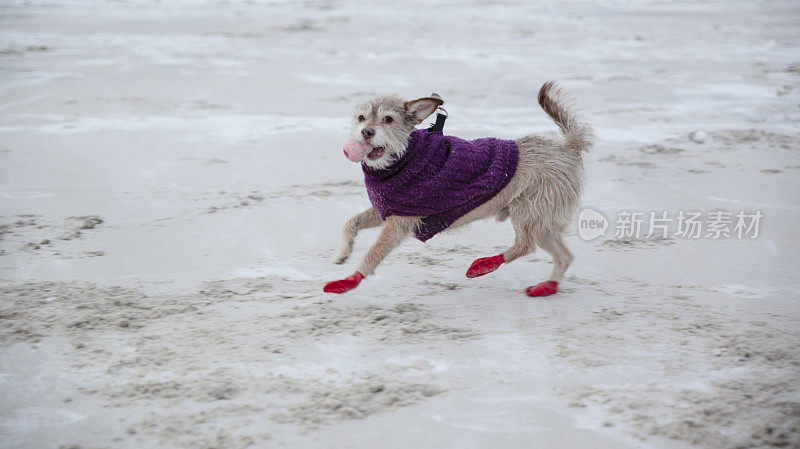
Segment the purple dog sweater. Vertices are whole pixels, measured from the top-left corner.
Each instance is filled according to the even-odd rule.
[[[410,134],[406,154],[387,169],[377,170],[362,164],[368,196],[373,206],[384,220],[390,215],[423,217],[420,226],[415,232],[415,237],[424,242],[451,225],[460,218],[499,193],[510,181],[516,170],[519,155],[516,141],[491,138],[484,138],[468,141],[452,136],[445,136],[441,133],[417,129]]]

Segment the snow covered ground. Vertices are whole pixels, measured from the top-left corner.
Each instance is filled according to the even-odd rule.
[[[455,2],[17,1],[0,3],[0,448],[436,448],[723,448],[800,447],[800,198],[800,6],[796,1],[742,2]],[[349,274],[378,232],[364,231],[346,267],[329,263],[344,219],[368,206],[360,170],[340,154],[352,105],[369,95],[395,92],[410,98],[440,92],[450,113],[445,132],[469,138],[557,131],[535,102],[536,91],[548,78],[562,81],[597,128],[599,141],[587,159],[588,181],[584,203],[612,220],[606,235],[592,241],[568,238],[576,258],[560,293],[541,301],[526,297],[523,289],[548,277],[550,257],[541,251],[476,280],[463,277],[472,260],[504,250],[514,238],[509,223],[480,222],[461,232],[403,244],[359,288],[343,296],[324,295],[322,284]],[[615,237],[614,216],[624,211],[762,212],[758,238]]]

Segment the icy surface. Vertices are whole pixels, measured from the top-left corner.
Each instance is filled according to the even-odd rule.
[[[688,448],[800,447],[800,274],[797,224],[800,219],[800,7],[797,2],[507,2],[73,1],[2,1],[0,15],[0,448],[434,448]],[[524,288],[546,279],[552,266],[542,251],[478,279],[463,277],[473,259],[497,254],[513,242],[509,223],[481,222],[462,232],[402,245],[357,289],[341,297],[322,294],[323,284],[353,272],[356,259],[341,267],[329,263],[344,219],[368,206],[360,169],[341,155],[352,106],[369,95],[395,93],[411,98],[438,92],[448,103],[447,132],[467,138],[557,132],[534,98],[545,79],[561,80],[597,129],[599,141],[587,158],[586,205],[609,216],[620,210],[761,210],[764,216],[759,239],[568,239],[576,257],[559,294],[540,301],[524,296]],[[378,233],[374,229],[359,236],[353,258],[358,259]]]

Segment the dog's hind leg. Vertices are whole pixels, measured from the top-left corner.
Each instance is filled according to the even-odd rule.
[[[341,241],[334,257],[333,262],[337,264],[341,264],[345,262],[352,252],[355,238],[361,229],[377,227],[382,224],[381,218],[377,211],[372,206],[366,210],[353,216],[346,221],[343,227]]]
[[[554,268],[549,280],[527,288],[526,293],[530,296],[538,297],[551,295],[557,292],[559,283],[563,280],[564,274],[572,262],[574,257],[563,242],[562,234],[560,230],[555,230],[543,238],[537,240],[538,245],[553,256],[554,262]]]
[[[515,240],[513,245],[507,249],[504,253],[494,256],[477,259],[472,263],[466,274],[469,279],[487,274],[496,270],[504,263],[508,263],[519,257],[532,253],[536,248],[535,244],[531,238],[531,234],[528,222],[529,218],[525,217],[524,211],[518,210],[511,210],[511,220],[515,230]],[[509,211],[506,207],[505,211]]]
[[[503,253],[505,263],[509,263],[518,258],[533,253],[536,249],[536,245],[532,237],[532,234],[529,223],[523,221],[512,216],[512,224],[514,225],[515,233],[515,239],[514,244]]]

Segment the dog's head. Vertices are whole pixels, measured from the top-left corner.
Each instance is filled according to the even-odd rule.
[[[345,146],[345,156],[352,161],[356,162],[360,161],[373,168],[380,169],[388,167],[396,160],[403,155],[406,150],[410,133],[414,130],[414,126],[420,123],[433,113],[443,102],[440,98],[425,97],[410,101],[405,101],[396,96],[384,96],[371,99],[357,106],[352,118],[350,138]]]

